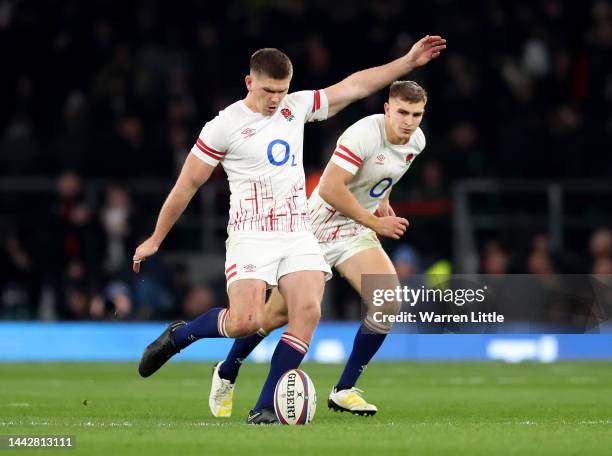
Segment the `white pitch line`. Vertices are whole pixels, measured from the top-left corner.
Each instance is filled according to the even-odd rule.
[[[86,421],[88,422],[80,423],[80,426],[85,427],[131,427],[132,423],[126,421],[122,422],[112,422],[106,423],[102,422],[96,423],[98,422]]]

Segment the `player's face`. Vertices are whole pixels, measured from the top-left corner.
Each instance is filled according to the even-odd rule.
[[[425,102],[412,103],[395,98],[391,98],[388,103],[385,103],[385,120],[395,139],[405,143],[419,126],[422,120],[424,114]]]
[[[256,111],[264,115],[273,115],[288,92],[291,78],[283,79],[274,79],[264,75],[251,74],[246,76],[245,80],[249,93],[249,97],[254,106]]]

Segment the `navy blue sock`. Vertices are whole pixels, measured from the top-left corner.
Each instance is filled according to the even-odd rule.
[[[211,338],[228,337],[225,328],[225,322],[228,316],[229,310],[224,308],[214,308],[199,317],[183,326],[177,328],[173,333],[174,341],[179,349],[183,349],[195,341],[202,338]]]
[[[229,353],[219,368],[219,374],[221,378],[228,380],[234,383],[238,375],[238,373],[242,363],[265,337],[260,331],[254,334],[235,340]]]
[[[357,380],[386,338],[386,334],[374,333],[362,324],[355,337],[352,351],[339,381],[336,387],[337,390],[348,389],[352,387],[356,384]]]
[[[274,391],[277,383],[281,376],[288,370],[299,367],[299,366],[307,351],[308,345],[300,339],[285,331],[281,337],[272,357],[269,374],[265,382],[259,398],[253,410],[258,411],[264,408],[269,408],[273,407],[274,399]]]

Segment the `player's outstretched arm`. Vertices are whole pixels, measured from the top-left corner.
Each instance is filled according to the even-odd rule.
[[[347,184],[353,179],[354,175],[335,164],[330,162],[325,169],[320,181],[319,194],[324,201],[346,216],[367,227],[373,230],[378,234],[395,239],[399,239],[404,233],[409,224],[407,220],[403,218],[392,216],[378,217],[371,213],[362,206],[348,188]]]
[[[415,68],[426,64],[433,59],[437,58],[446,47],[446,40],[439,36],[428,36],[415,43],[407,54],[387,64],[354,73],[338,83],[325,89],[326,94],[329,102],[328,117],[333,116],[350,104],[360,99],[364,98],[388,85],[411,71]]]
[[[214,167],[202,161],[194,155],[189,153],[180,174],[175,184],[161,208],[153,234],[141,244],[137,248],[133,257],[133,269],[137,274],[140,270],[140,263],[150,256],[156,253],[168,233],[183,212],[198,189],[202,185],[209,179],[214,169]]]

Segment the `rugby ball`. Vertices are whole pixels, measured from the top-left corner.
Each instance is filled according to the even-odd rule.
[[[314,384],[306,373],[298,369],[291,369],[284,373],[279,380],[276,386],[274,394],[274,407],[277,418],[281,424],[290,425],[302,425],[310,423],[314,417],[316,409],[316,396]]]

